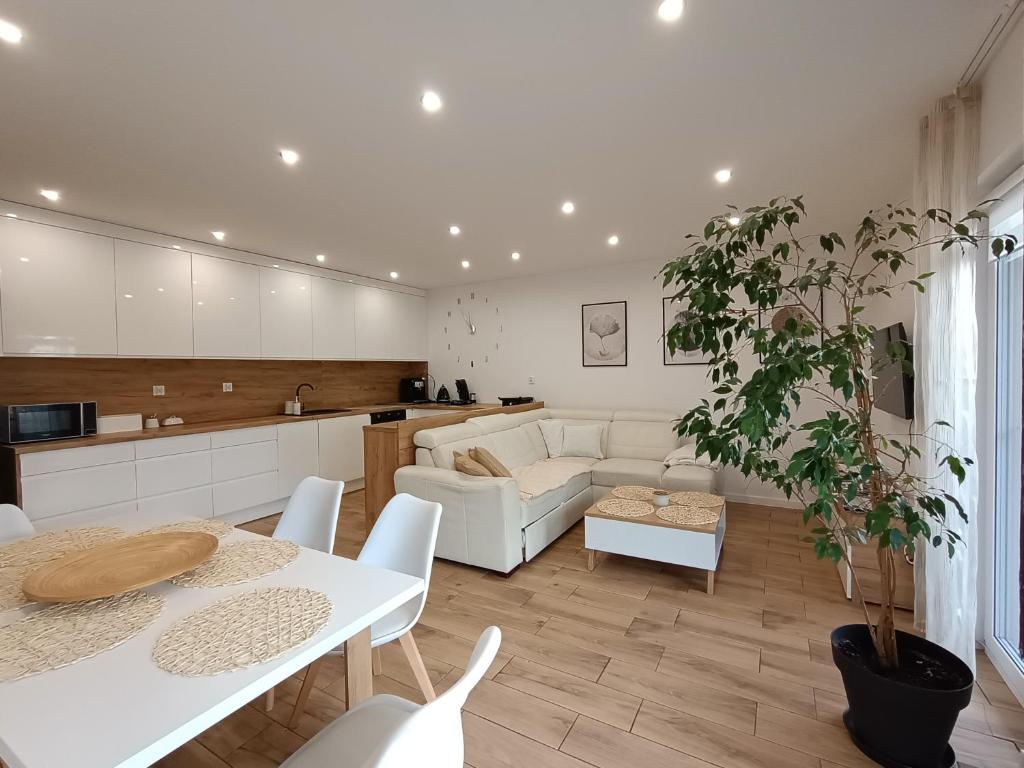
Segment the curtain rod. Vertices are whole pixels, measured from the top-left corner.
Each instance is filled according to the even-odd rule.
[[[969,86],[981,71],[1000,40],[1012,25],[1018,12],[1024,7],[1024,0],[1007,0],[1002,10],[995,20],[965,69],[957,83],[957,90]]]

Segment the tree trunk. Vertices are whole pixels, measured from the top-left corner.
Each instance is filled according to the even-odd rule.
[[[895,585],[895,568],[894,551],[888,547],[878,549],[878,560],[880,568],[881,586],[881,602],[878,621],[873,637],[882,669],[893,670],[899,667],[899,663],[896,642],[894,615]]]

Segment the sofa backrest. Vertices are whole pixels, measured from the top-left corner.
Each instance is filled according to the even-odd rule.
[[[627,458],[657,460],[662,460],[673,450],[679,446],[680,442],[674,428],[674,422],[679,415],[671,411],[639,410],[619,410],[614,412],[608,431],[607,447],[604,454],[610,458]]]

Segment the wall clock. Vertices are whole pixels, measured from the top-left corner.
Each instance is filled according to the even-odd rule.
[[[486,296],[472,291],[456,297],[455,304],[447,310],[443,329],[447,351],[451,360],[458,365],[465,365],[472,369],[481,364],[488,364],[500,350],[503,331],[503,324],[499,307]]]

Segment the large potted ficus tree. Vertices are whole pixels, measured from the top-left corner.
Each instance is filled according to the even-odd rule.
[[[915,460],[924,451],[936,451],[942,468],[962,482],[973,461],[946,447],[941,432],[948,424],[917,425],[912,438],[882,435],[875,427],[873,379],[878,365],[896,363],[912,374],[911,355],[902,343],[875,350],[876,329],[865,317],[867,305],[881,296],[909,302],[913,290],[925,292],[930,274],[915,274],[914,253],[936,245],[951,257],[962,258],[986,237],[975,233],[986,214],[976,209],[959,221],[940,208],[918,213],[906,207],[890,206],[870,213],[859,223],[850,249],[836,232],[803,237],[795,230],[805,215],[804,203],[798,198],[779,198],[744,211],[733,208],[709,221],[700,235],[690,235],[684,254],[662,267],[663,283],[686,308],[666,334],[670,350],[699,348],[707,355],[714,397],[700,402],[677,423],[678,433],[695,439],[697,453],[774,486],[800,503],[818,557],[849,561],[851,544],[874,545],[881,577],[881,603],[874,618],[859,588],[866,623],[836,628],[832,635],[833,657],[842,674],[849,704],[845,722],[859,748],[882,765],[936,768],[950,761],[948,741],[960,710],[969,703],[973,679],[970,667],[939,645],[896,629],[894,597],[895,557],[923,542],[954,558],[961,538],[947,526],[947,515],[965,515],[957,498],[914,472]],[[1017,247],[1013,237],[987,237],[996,256]],[[823,416],[801,418],[801,404],[818,399]]]

